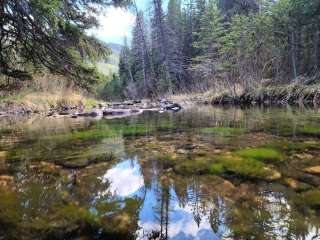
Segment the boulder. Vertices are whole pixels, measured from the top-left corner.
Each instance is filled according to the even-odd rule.
[[[181,110],[182,108],[179,104],[175,103],[171,104],[170,104],[166,106],[165,107],[166,110],[177,112]]]
[[[103,116],[103,111],[99,109],[94,109],[90,112],[79,113],[78,116],[85,117],[99,117]]]
[[[129,109],[105,109],[104,111],[103,109],[103,114],[104,116],[117,115],[121,115],[130,114],[131,112],[131,110]]]

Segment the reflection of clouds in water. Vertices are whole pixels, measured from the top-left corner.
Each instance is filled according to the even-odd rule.
[[[207,206],[208,210],[205,214],[201,216],[201,221],[198,227],[194,219],[193,210],[192,206],[189,204],[183,207],[179,205],[179,201],[174,191],[171,189],[170,193],[171,193],[169,220],[168,235],[169,239],[180,240],[180,239],[187,240],[191,239],[206,240],[218,240],[225,234],[227,230],[227,226],[223,224],[219,225],[217,233],[214,233],[211,227],[209,220],[210,209],[215,206]],[[145,201],[143,206],[140,212],[140,218],[139,225],[141,229],[137,233],[139,239],[147,239],[145,235],[154,231],[160,231],[160,225],[159,220],[155,211],[156,205],[156,190],[154,187],[147,192]],[[222,219],[224,217],[221,215]]]
[[[226,226],[222,224],[220,225],[217,233],[213,233],[209,220],[209,211],[205,214],[201,216],[201,221],[198,227],[194,219],[192,205],[187,205],[184,207],[180,207],[177,202],[175,202],[174,211],[171,216],[175,221],[171,222],[169,228],[169,237],[172,239],[209,239],[207,240],[214,239],[220,239],[219,236],[222,236],[226,230]],[[208,206],[208,210],[212,207]]]
[[[131,195],[137,192],[140,188],[144,186],[144,180],[140,172],[140,167],[135,158],[133,161],[128,160],[120,163],[106,172],[106,174],[101,178],[103,182],[110,182],[110,187],[108,191],[117,195],[121,197],[126,197]]]

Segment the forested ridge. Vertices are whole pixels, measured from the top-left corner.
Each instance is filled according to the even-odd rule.
[[[163,0],[152,0],[150,11],[143,12],[136,9],[136,21],[132,34],[132,43],[125,42],[120,59],[119,70],[119,77],[114,76],[114,80],[107,88],[107,93],[130,98],[152,97],[182,93],[199,92],[210,90],[217,92],[228,91],[230,95],[236,95],[238,91],[248,91],[265,86],[273,86],[296,83],[311,84],[317,83],[320,64],[320,2],[316,0],[281,0],[277,1],[260,0],[169,0],[166,9]]]

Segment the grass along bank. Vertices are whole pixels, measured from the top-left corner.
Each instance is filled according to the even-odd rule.
[[[99,101],[85,93],[85,92],[71,85],[65,77],[57,75],[47,74],[36,75],[31,81],[22,82],[18,85],[10,86],[7,88],[0,89],[0,112],[15,113],[23,113],[47,111],[52,108],[57,108],[65,106],[77,106],[82,105],[89,109],[97,105]]]
[[[181,103],[185,105],[190,104],[231,104],[240,105],[263,104],[311,104],[318,105],[320,102],[320,84],[308,84],[305,79],[297,79],[297,80],[289,84],[276,85],[262,84],[258,87],[246,90],[237,85],[234,89],[230,90],[226,88],[224,90],[220,89],[219,91],[209,90],[203,92],[182,94],[175,95],[169,97],[170,100]]]

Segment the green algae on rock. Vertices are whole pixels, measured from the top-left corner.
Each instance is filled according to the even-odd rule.
[[[282,153],[277,150],[270,148],[263,147],[260,147],[256,148],[247,148],[236,151],[234,154],[238,155],[244,158],[247,158],[259,160],[266,162],[277,162],[282,161],[284,157]]]
[[[174,171],[177,173],[182,175],[203,174],[209,173],[208,164],[209,163],[205,160],[186,160],[182,162],[176,165],[175,164]]]
[[[313,189],[315,190],[311,190],[301,193],[298,197],[298,201],[297,199],[298,204],[300,204],[304,206],[307,206],[313,209],[320,210],[320,190],[318,189]]]
[[[219,159],[219,163],[222,164],[225,169],[225,173],[230,173],[246,178],[253,178],[271,181],[277,180],[281,178],[281,174],[277,171],[269,167],[262,162],[259,161],[254,159],[247,158],[243,158],[238,156],[232,155],[224,155],[226,156],[221,156]]]
[[[285,178],[284,180],[283,178],[283,183],[287,186],[293,189],[298,192],[300,192],[312,189],[313,187],[310,185],[306,183],[302,182],[299,181],[293,178]]]
[[[308,136],[316,137],[320,137],[320,127],[311,125],[306,125],[298,129],[298,134]]]
[[[200,133],[205,134],[210,134],[225,135],[227,136],[238,135],[246,132],[246,130],[242,128],[223,127],[222,127],[208,127],[204,128],[200,128]]]

